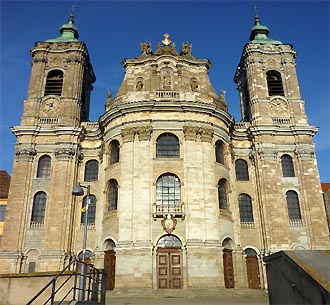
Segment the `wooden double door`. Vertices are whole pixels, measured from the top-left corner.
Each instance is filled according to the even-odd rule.
[[[115,251],[111,250],[106,250],[104,256],[104,269],[107,273],[106,288],[106,290],[113,290],[115,286],[115,268],[116,260]]]
[[[157,253],[157,276],[158,288],[163,289],[178,289],[182,288],[183,283],[182,260],[182,253],[181,249],[173,248],[158,248]]]

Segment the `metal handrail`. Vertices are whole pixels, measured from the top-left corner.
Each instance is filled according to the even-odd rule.
[[[83,274],[79,272],[79,264],[84,264],[85,268],[89,267],[89,271],[86,275],[86,280],[88,280],[88,287],[83,291],[87,292],[87,296],[86,301],[90,300],[98,302],[101,304],[105,304],[105,278],[106,274],[101,270],[99,270],[92,265],[93,264],[88,264],[77,259],[74,259],[58,274],[36,294],[26,305],[31,305],[45,292],[47,288],[51,287],[51,294],[47,300],[42,305],[49,304],[53,305],[55,301],[55,296],[74,275],[74,281],[73,285],[65,294],[63,298],[59,301],[56,301],[58,305],[62,304],[71,292],[72,294],[72,300],[76,300],[77,290],[80,291],[84,288],[77,287],[78,279],[77,281],[78,276],[83,276]],[[56,288],[56,281],[63,276],[68,276],[60,286]],[[75,266],[74,271],[70,274],[64,273],[70,270],[71,266]]]

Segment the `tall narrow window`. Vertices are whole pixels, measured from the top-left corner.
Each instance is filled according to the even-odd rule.
[[[31,218],[31,222],[39,223],[43,223],[44,222],[45,212],[46,208],[47,196],[45,192],[39,192],[35,194],[33,202],[32,214]]]
[[[164,133],[158,137],[156,147],[156,154],[157,158],[179,158],[180,156],[180,150],[179,141],[177,137],[173,134],[169,133]]]
[[[6,207],[6,205],[0,205],[0,220],[1,222],[4,221],[5,217]]]
[[[279,72],[273,70],[267,72],[267,80],[268,92],[269,96],[280,95],[280,96],[284,96],[284,92],[283,87],[281,75]]]
[[[235,162],[236,180],[243,181],[247,181],[249,180],[248,165],[246,161],[242,159],[237,159]]]
[[[156,188],[156,204],[158,212],[164,212],[168,213],[173,212],[181,212],[181,198],[180,181],[177,176],[173,174],[168,173],[164,174],[158,178]]]
[[[39,157],[37,172],[37,178],[49,178],[50,176],[51,164],[51,160],[50,156],[46,155]]]
[[[110,164],[114,164],[119,162],[120,152],[120,146],[118,141],[116,140],[112,140],[110,144]]]
[[[301,215],[298,194],[294,191],[291,190],[286,193],[286,198],[287,202],[289,219],[292,220],[301,220]]]
[[[90,195],[90,203],[88,208],[87,223],[90,224],[94,224],[95,222],[96,204],[96,199],[95,195]],[[85,220],[85,212],[86,212],[85,208],[87,204],[87,197],[86,195],[83,199],[82,204],[81,223],[83,224]]]
[[[219,208],[223,210],[227,210],[228,209],[227,194],[226,180],[224,179],[220,179],[218,185],[218,192]]]
[[[108,211],[112,211],[117,210],[118,198],[118,184],[116,180],[112,179],[111,179],[109,184],[108,195]]]
[[[283,177],[295,177],[294,167],[292,159],[290,155],[284,154],[286,155],[282,155],[281,160],[282,169]]]
[[[252,222],[254,221],[253,218],[252,203],[251,198],[249,195],[245,194],[240,194],[238,199],[239,203],[240,219],[241,223],[248,222]]]
[[[98,162],[95,160],[91,160],[87,162],[86,161],[85,170],[84,181],[97,181],[98,179]]]
[[[56,95],[61,96],[62,92],[63,80],[63,72],[59,70],[53,70],[48,73],[46,81],[45,92],[44,94],[45,96],[50,95]]]
[[[215,145],[215,149],[216,161],[218,163],[224,164],[224,144],[221,140],[217,140],[219,141],[216,141]]]

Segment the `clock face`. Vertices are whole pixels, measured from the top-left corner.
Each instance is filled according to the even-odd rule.
[[[272,112],[280,114],[285,114],[287,113],[288,109],[286,102],[280,99],[273,99],[270,103],[270,108]]]
[[[55,109],[58,103],[58,101],[57,100],[53,98],[51,98],[47,99],[47,100],[43,102],[42,106],[42,110],[47,113]]]

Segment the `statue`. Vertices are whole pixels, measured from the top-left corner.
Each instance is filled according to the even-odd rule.
[[[151,55],[152,53],[151,46],[150,42],[146,42],[142,43],[141,41],[140,45],[142,53],[142,55]]]
[[[182,46],[181,54],[179,55],[187,56],[191,56],[192,54],[192,44],[190,44],[187,42],[185,43],[183,43]]]
[[[108,110],[110,106],[110,105],[112,102],[112,95],[110,91],[111,90],[108,90],[107,95],[106,107],[105,105],[106,110]]]
[[[198,87],[198,82],[196,78],[191,78],[190,80],[191,90],[194,92],[196,92]]]
[[[136,87],[137,92],[138,91],[142,91],[143,87],[143,80],[144,79],[140,78],[137,80]]]

